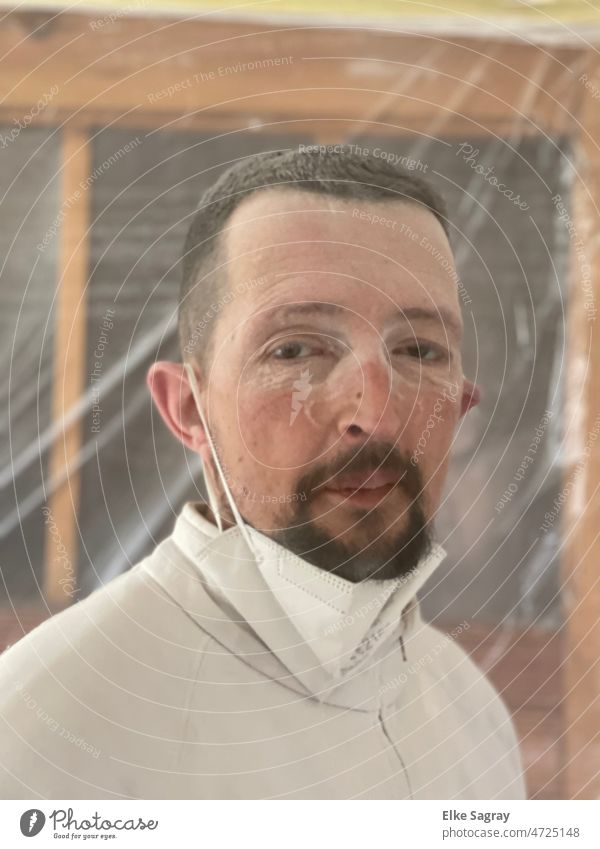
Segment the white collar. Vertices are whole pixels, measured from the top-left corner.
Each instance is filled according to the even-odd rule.
[[[408,576],[392,580],[354,583],[319,568],[290,553],[288,557],[281,557],[281,545],[271,543],[277,556],[263,566],[259,575],[256,565],[236,567],[221,564],[214,569],[210,557],[201,554],[218,544],[218,538],[228,533],[236,535],[236,527],[222,533],[203,513],[207,508],[200,502],[186,502],[176,522],[172,539],[195,565],[205,581],[248,623],[274,654],[289,659],[290,649],[301,642],[311,650],[315,666],[319,666],[330,676],[337,679],[363,665],[373,650],[408,622],[405,614],[417,606],[416,594],[447,554],[437,543]],[[270,592],[259,592],[266,584]]]

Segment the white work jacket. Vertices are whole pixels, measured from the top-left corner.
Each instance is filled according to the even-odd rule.
[[[311,575],[310,604],[299,617],[281,613],[304,597],[282,566],[278,573],[294,591],[293,597],[274,584],[268,596],[274,615],[264,605],[265,593],[255,568],[247,567],[242,592],[226,567],[215,568],[219,548],[227,534],[230,545],[239,539],[238,527],[221,533],[202,513],[202,504],[186,503],[171,534],[142,562],[33,630],[0,656],[0,797],[7,799],[525,799],[518,744],[509,714],[495,690],[455,641],[422,620],[415,593],[445,553],[438,546],[418,575],[413,575],[398,594],[401,607],[387,628],[380,627],[375,599],[348,617],[330,593],[344,581],[307,563]],[[348,649],[347,663],[334,672],[331,658]],[[347,644],[350,633],[360,634],[356,647]],[[329,625],[317,633],[315,623],[328,621]],[[255,604],[260,595],[263,605],[259,615]],[[382,598],[379,610],[390,609]]]

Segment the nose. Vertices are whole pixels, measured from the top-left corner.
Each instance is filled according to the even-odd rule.
[[[347,442],[358,442],[369,436],[383,440],[395,442],[398,437],[400,422],[397,408],[399,399],[394,396],[392,370],[390,365],[380,360],[371,360],[362,364],[362,368],[351,383],[347,383],[347,401],[340,410],[337,420],[337,426],[341,437]]]
[[[340,363],[330,376],[325,410],[329,423],[334,422],[340,438],[348,445],[357,444],[373,437],[385,441],[396,442],[403,426],[401,410],[406,407],[406,400],[389,362],[382,357],[370,357],[366,360],[350,356]]]

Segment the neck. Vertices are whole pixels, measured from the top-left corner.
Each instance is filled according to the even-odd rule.
[[[209,504],[207,503],[198,503],[196,506],[197,511],[205,518],[218,528],[218,524],[214,514]],[[230,518],[230,513],[224,514],[222,511],[220,514],[221,520],[224,530],[227,530],[235,525],[233,518]]]

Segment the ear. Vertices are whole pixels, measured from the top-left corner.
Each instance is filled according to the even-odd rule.
[[[462,392],[460,418],[470,409],[478,404],[481,398],[481,393],[479,387],[468,379],[464,378],[463,383],[463,390]]]
[[[187,447],[201,455],[204,463],[209,447],[183,364],[166,361],[156,361],[150,368],[147,374],[146,381],[154,402],[169,430]]]

